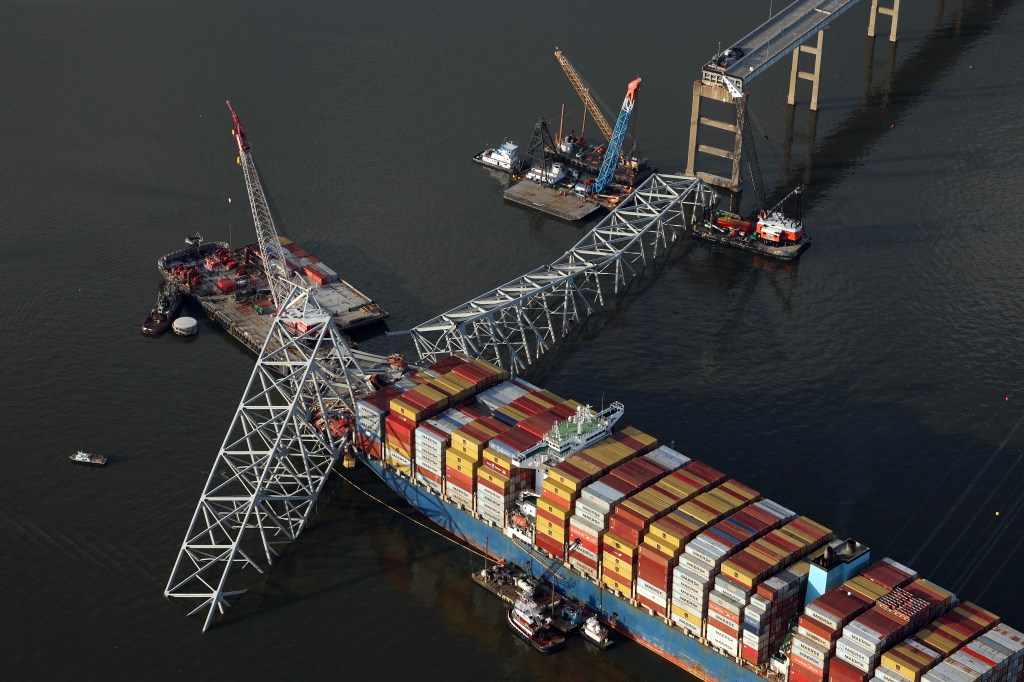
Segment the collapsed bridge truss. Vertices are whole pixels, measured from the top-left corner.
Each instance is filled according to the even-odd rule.
[[[643,268],[665,253],[684,229],[710,212],[716,204],[719,196],[705,182],[690,176],[654,174],[560,258],[409,330],[421,360],[433,362],[454,352],[488,360],[518,375],[564,338],[605,303],[605,295],[621,293]]]

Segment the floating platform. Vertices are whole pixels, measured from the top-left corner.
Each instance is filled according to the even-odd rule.
[[[763,256],[786,261],[794,260],[805,250],[810,247],[810,238],[805,236],[800,243],[783,246],[773,246],[755,238],[743,237],[731,237],[715,230],[704,223],[697,224],[693,225],[693,234],[697,237],[712,242],[749,251]]]
[[[582,220],[601,208],[599,205],[572,195],[563,190],[543,186],[529,180],[524,180],[515,184],[504,192],[504,199],[517,204],[546,213],[564,220],[573,222]]]
[[[258,253],[258,245],[250,245],[233,253],[238,263],[244,263],[246,250],[250,255],[246,275],[237,275],[237,265],[233,268],[220,264],[212,268],[207,267],[206,259],[219,249],[229,249],[226,242],[213,242],[185,248],[168,254],[158,259],[158,268],[166,281],[178,281],[184,291],[197,301],[209,317],[235,338],[255,352],[259,353],[268,335],[274,319],[274,307]],[[362,292],[342,279],[320,285],[298,269],[291,273],[292,277],[311,289],[317,301],[330,311],[335,322],[342,331],[348,331],[384,320],[390,314]],[[178,264],[187,268],[198,267],[199,279],[193,283],[181,283],[171,272]],[[281,242],[288,249],[294,243],[282,236]],[[234,288],[245,279],[249,284],[244,288]]]

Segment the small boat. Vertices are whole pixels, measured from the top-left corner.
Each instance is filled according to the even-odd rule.
[[[591,615],[584,623],[580,631],[585,640],[603,650],[608,649],[615,642],[608,636],[608,629],[602,625],[596,616]]]
[[[83,451],[79,451],[74,454],[70,455],[69,458],[73,463],[82,464],[102,466],[107,463],[107,458],[102,455],[87,453]]]
[[[485,150],[473,157],[474,161],[482,165],[513,174],[518,174],[522,168],[522,160],[518,154],[519,146],[513,142],[506,140],[500,147]]]
[[[522,639],[530,644],[541,653],[549,653],[562,649],[565,644],[565,638],[555,630],[551,628],[551,619],[543,614],[530,594],[522,594],[507,613],[507,621],[512,630]]]
[[[144,335],[155,336],[162,334],[168,329],[182,307],[183,295],[180,289],[175,284],[167,283],[161,291],[157,301],[157,305],[151,311],[145,322],[141,325],[141,330]]]

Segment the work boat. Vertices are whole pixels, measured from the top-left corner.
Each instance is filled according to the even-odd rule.
[[[598,647],[603,650],[609,648],[613,643],[608,634],[608,629],[600,623],[597,617],[592,615],[585,622],[580,631],[585,640]]]
[[[475,156],[473,160],[483,165],[510,173],[518,173],[521,167],[521,161],[518,150],[518,145],[513,142],[506,140],[501,146],[495,149],[488,149]]]
[[[507,621],[514,632],[540,652],[547,653],[557,651],[565,646],[565,638],[550,627],[551,619],[543,614],[540,608],[533,599],[531,593],[524,593],[516,601],[507,613]]]

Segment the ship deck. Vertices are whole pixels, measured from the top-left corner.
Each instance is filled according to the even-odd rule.
[[[589,216],[602,207],[597,204],[580,198],[570,194],[563,189],[545,187],[529,180],[524,180],[515,184],[504,192],[504,199],[511,202],[552,215],[561,219],[574,222],[581,220]]]

